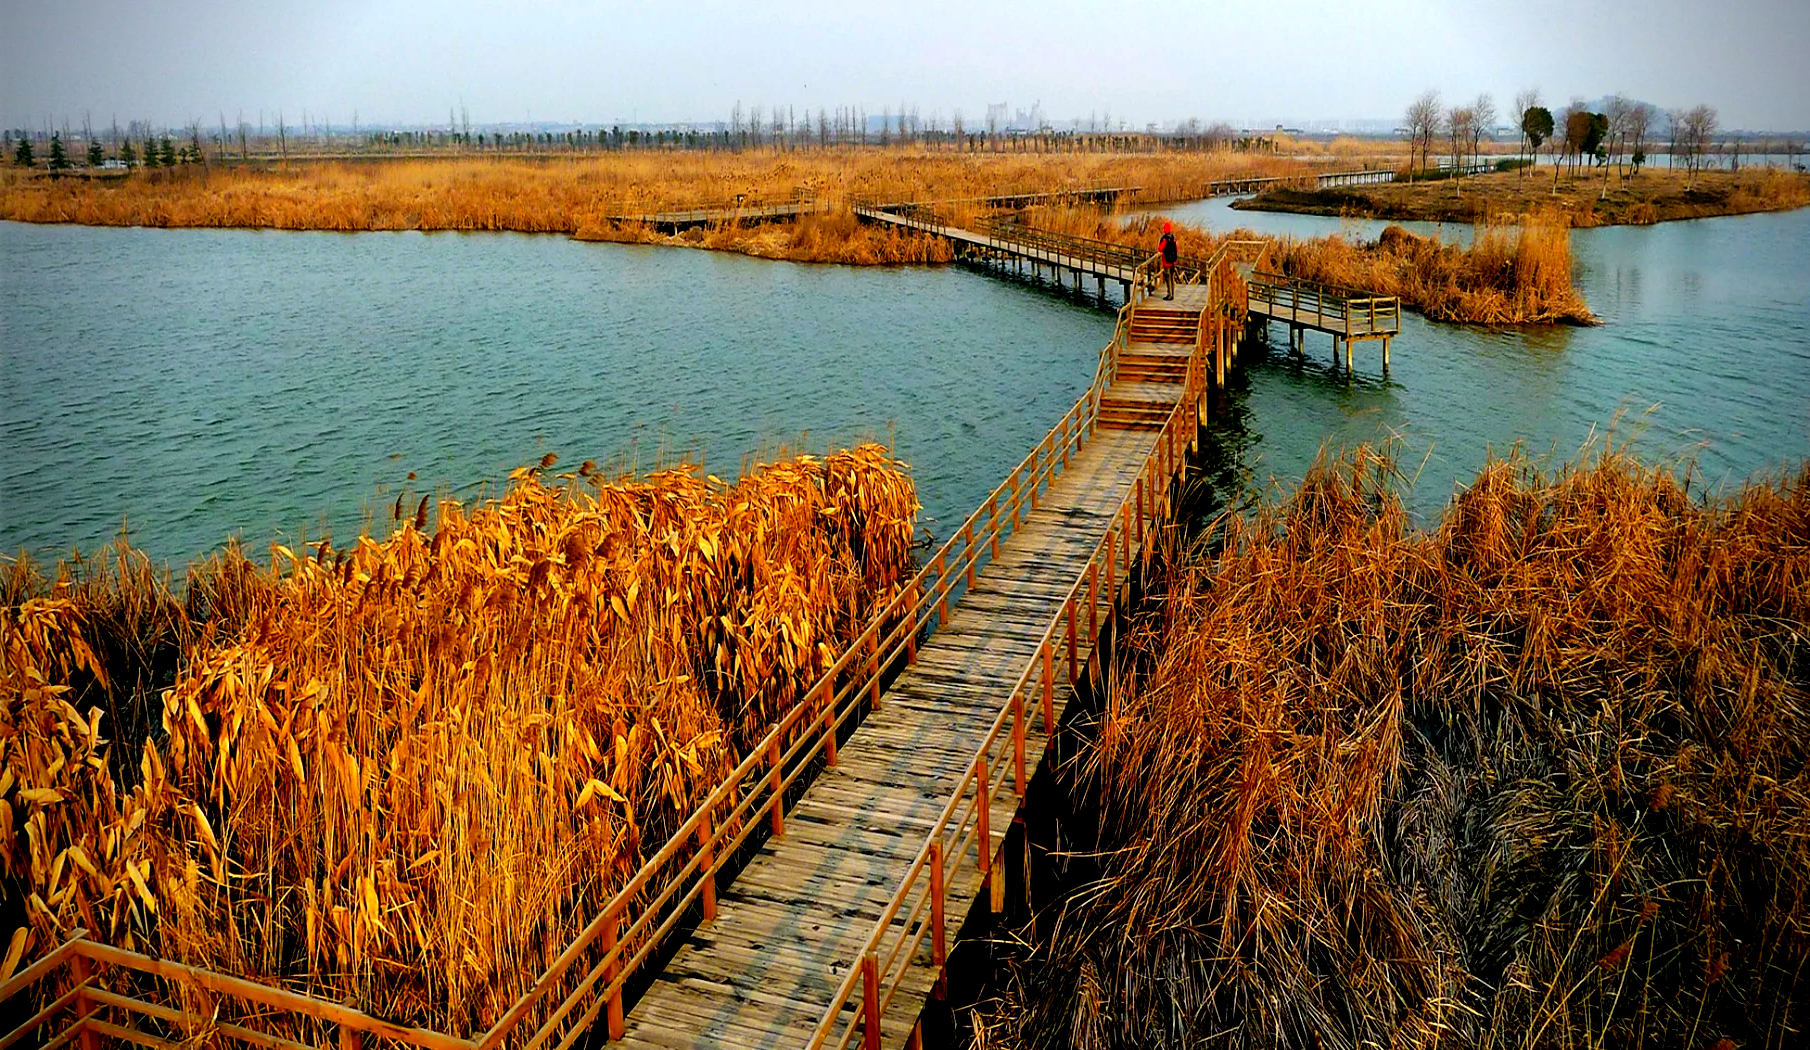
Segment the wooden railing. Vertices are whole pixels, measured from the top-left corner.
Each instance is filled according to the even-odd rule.
[[[71,1015],[56,1034],[37,1043],[38,1050],[52,1050],[74,1041],[84,1050],[97,1050],[102,1036],[155,1048],[174,1050],[204,1034],[217,1041],[232,1040],[271,1050],[309,1050],[308,1045],[223,1018],[214,1006],[219,999],[231,999],[243,1009],[225,1015],[241,1020],[282,1016],[292,1032],[314,1020],[337,1027],[340,1050],[360,1050],[367,1036],[426,1050],[473,1050],[475,1044],[468,1040],[390,1022],[350,1007],[251,981],[115,948],[91,940],[79,929],[68,940],[0,986],[0,1003],[24,1005],[26,990],[67,970],[67,987],[0,1040],[0,1050],[8,1048],[64,1013]],[[100,982],[103,967],[123,970],[127,978],[115,984],[182,986],[182,994],[164,997],[189,1007],[182,1010],[106,988]]]
[[[1264,313],[1271,318],[1306,324],[1347,337],[1393,334],[1400,332],[1401,307],[1399,297],[1373,295],[1356,289],[1295,279],[1272,274],[1258,274],[1248,281],[1250,301],[1265,306]]]
[[[864,1050],[881,1050],[880,1022],[928,938],[931,965],[939,970],[946,960],[947,889],[960,864],[975,863],[984,880],[1000,877],[993,869],[995,845],[1007,830],[990,828],[991,801],[1009,788],[1021,804],[1027,787],[1025,744],[1033,709],[1040,714],[1046,737],[1054,734],[1053,695],[1057,667],[1065,669],[1071,687],[1079,678],[1084,652],[1092,654],[1115,613],[1119,584],[1128,580],[1134,562],[1149,562],[1152,536],[1165,518],[1170,489],[1196,427],[1195,404],[1204,389],[1203,345],[1198,341],[1190,357],[1181,397],[1167,418],[1133,484],[1113,514],[1108,529],[1040,637],[1035,655],[1006,694],[987,734],[859,951],[822,1017],[807,1050],[846,1050],[859,1033]],[[1227,242],[1193,271],[1234,284],[1233,262],[1261,260],[1268,242]],[[1087,401],[1115,373],[1129,318],[1144,294],[1141,286],[1120,312],[1119,324]],[[1212,295],[1232,293],[1227,287],[1210,292],[1209,312],[1225,305]],[[1104,625],[1099,612],[1102,594],[1108,598]],[[859,986],[860,1006],[850,1010]]]

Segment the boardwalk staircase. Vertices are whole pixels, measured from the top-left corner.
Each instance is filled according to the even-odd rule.
[[[1173,301],[1148,298],[1135,307],[1130,317],[1125,345],[1118,358],[1116,376],[1101,400],[1098,419],[1100,426],[1118,429],[1161,430],[1187,379],[1189,361],[1200,339],[1203,296],[1190,293],[1190,287],[1182,287]]]

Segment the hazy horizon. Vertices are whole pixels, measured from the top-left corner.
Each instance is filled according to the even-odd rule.
[[[1708,9],[1678,0],[1565,4],[1554,0],[1490,1],[1466,8],[1399,0],[1332,12],[1301,0],[1276,0],[1265,12],[1143,7],[1105,15],[1096,6],[1057,0],[1024,12],[1004,3],[930,1],[900,14],[814,0],[767,11],[711,0],[680,9],[553,3],[504,12],[467,0],[437,5],[328,1],[300,11],[274,2],[129,4],[114,0],[75,0],[49,5],[2,0],[8,49],[0,82],[0,125],[29,128],[148,120],[159,126],[287,120],[362,126],[443,126],[453,112],[477,125],[533,123],[705,123],[729,119],[732,107],[861,108],[874,115],[903,104],[946,126],[958,108],[970,128],[984,128],[988,103],[1006,103],[1008,116],[1037,104],[1051,124],[1107,119],[1136,129],[1194,118],[1242,127],[1395,120],[1420,91],[1435,87],[1452,104],[1489,92],[1504,115],[1521,88],[1538,85],[1548,106],[1618,92],[1665,107],[1710,103],[1726,127],[1768,132],[1810,130],[1810,4],[1755,0]]]

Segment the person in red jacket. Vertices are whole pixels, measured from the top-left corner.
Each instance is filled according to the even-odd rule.
[[[1165,300],[1172,300],[1174,296],[1174,267],[1178,259],[1178,249],[1173,233],[1172,223],[1166,221],[1163,226],[1163,233],[1159,243],[1159,252],[1161,259],[1161,268],[1166,291]]]

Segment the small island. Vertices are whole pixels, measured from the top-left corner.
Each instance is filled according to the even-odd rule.
[[[1786,210],[1810,204],[1810,174],[1773,168],[1703,171],[1648,169],[1622,174],[1582,168],[1575,172],[1545,165],[1435,180],[1411,179],[1405,172],[1392,182],[1318,189],[1278,186],[1233,204],[1233,208],[1402,221],[1473,223],[1501,216],[1551,214],[1564,218],[1572,228],[1636,224]]]

